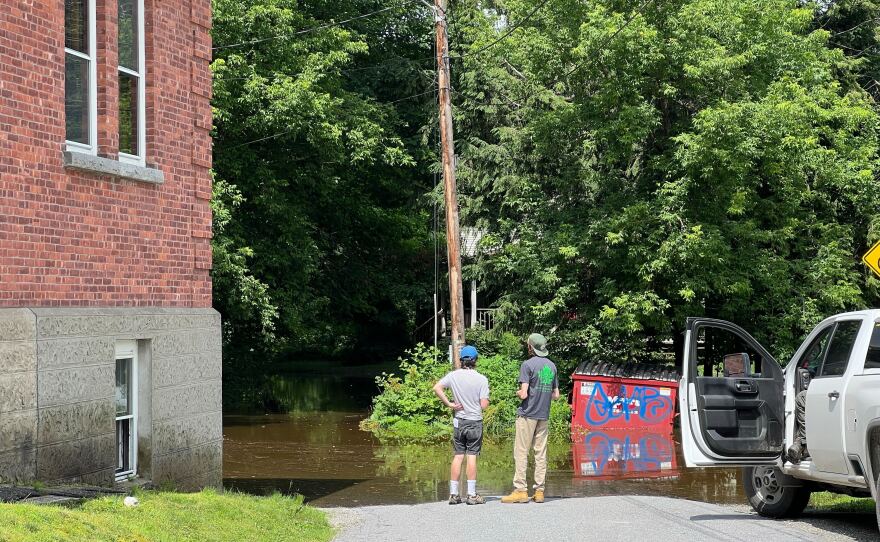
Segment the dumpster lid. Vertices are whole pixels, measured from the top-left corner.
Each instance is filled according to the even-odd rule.
[[[600,376],[675,382],[679,381],[681,376],[674,366],[657,364],[631,362],[627,363],[620,363],[597,361],[585,361],[578,365],[572,376],[579,375]]]

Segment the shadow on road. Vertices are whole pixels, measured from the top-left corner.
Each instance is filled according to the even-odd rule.
[[[751,521],[758,520],[791,524],[808,524],[817,529],[831,534],[842,535],[848,540],[859,542],[875,542],[880,540],[877,521],[875,514],[868,512],[831,512],[815,510],[807,510],[803,515],[797,518],[781,520],[760,517],[754,511],[745,511],[741,513],[723,514],[703,514],[691,516],[690,521],[738,520]]]
[[[872,513],[858,512],[827,512],[812,510],[808,510],[801,517],[790,521],[799,521],[807,523],[819,529],[851,537],[855,541],[875,542],[880,539],[876,515]]]

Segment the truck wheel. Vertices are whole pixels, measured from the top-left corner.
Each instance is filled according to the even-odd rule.
[[[811,491],[803,486],[782,486],[781,481],[781,473],[777,467],[744,467],[743,476],[745,493],[753,509],[761,516],[776,518],[796,517],[802,513],[808,503]]]
[[[879,472],[875,487],[877,492],[878,497],[875,501],[875,510],[877,518],[878,528],[880,530],[880,474]]]

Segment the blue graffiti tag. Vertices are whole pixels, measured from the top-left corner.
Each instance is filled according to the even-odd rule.
[[[627,394],[627,385],[620,385],[620,392],[610,398],[606,392],[602,383],[596,381],[586,407],[585,419],[588,424],[594,426],[604,424],[611,420],[623,417],[628,422],[633,416],[648,424],[657,424],[666,419],[673,409],[672,397],[661,395],[660,390],[654,387],[640,386],[633,386],[631,394]]]
[[[581,468],[584,474],[596,475],[609,474],[605,472],[610,463],[614,463],[619,473],[657,471],[670,468],[674,453],[674,449],[670,438],[652,434],[640,435],[637,442],[628,435],[621,439],[612,437],[605,433],[599,432],[591,432],[585,438],[585,457],[587,461]]]

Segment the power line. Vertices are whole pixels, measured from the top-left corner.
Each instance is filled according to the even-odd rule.
[[[599,52],[606,47],[637,17],[643,14],[646,7],[655,0],[645,0],[627,20],[610,36],[588,54],[585,55],[584,60],[574,66],[564,74],[563,78],[567,78],[578,69],[585,66],[588,61],[595,61]],[[520,104],[514,103],[512,99],[508,99],[508,101],[502,102],[478,102],[478,105],[483,106],[493,105],[496,106],[517,106]],[[523,96],[520,100],[524,101],[534,96],[537,90],[535,89]]]
[[[590,60],[603,49],[605,48],[626,28],[639,16],[642,15],[646,7],[655,0],[645,0],[641,5],[622,25],[597,48],[589,55],[585,55],[585,60]],[[571,76],[574,72],[583,66],[584,62],[583,61],[576,64],[572,68],[564,74],[564,78]]]
[[[235,149],[249,145],[284,136],[293,132],[297,129],[289,129],[284,131],[235,145],[228,148],[227,150]],[[376,102],[380,105],[388,105],[423,96],[434,93],[435,89],[432,90],[412,95],[389,102]]]
[[[327,23],[308,28],[276,35],[265,38],[257,39],[213,47],[212,51],[239,47],[257,44],[277,39],[305,34],[346,24],[358,20],[368,18],[387,11],[404,6],[401,4],[397,4],[367,13],[336,22]]]
[[[467,56],[473,56],[478,55],[490,49],[505,39],[527,22],[540,10],[551,1],[549,0],[543,0],[530,11],[524,18],[513,25],[502,35],[490,43],[474,51],[467,51],[455,56],[450,56],[450,58],[463,58]]]

